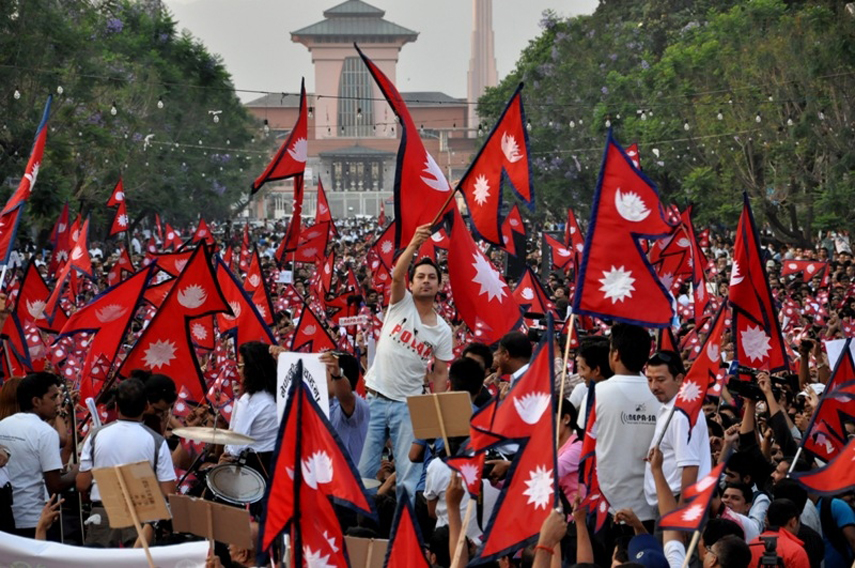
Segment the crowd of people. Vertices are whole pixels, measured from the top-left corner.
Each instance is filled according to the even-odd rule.
[[[822,340],[846,337],[855,317],[854,262],[846,243],[828,237],[810,248],[765,245],[766,269],[789,345],[797,356],[798,373],[756,373],[759,397],[743,397],[724,386],[704,400],[703,415],[694,423],[672,408],[706,330],[695,329],[693,317],[681,317],[676,349],[659,346],[652,330],[623,323],[600,322],[580,331],[568,361],[563,358],[566,335],[555,333],[556,418],[558,425],[557,477],[560,506],[547,517],[536,541],[489,562],[502,566],[543,567],[559,561],[566,566],[677,567],[687,564],[730,568],[769,565],[835,568],[852,565],[855,555],[855,495],[851,491],[832,496],[809,493],[787,473],[810,470],[822,465],[810,452],[798,450],[835,363],[827,359]],[[177,492],[213,498],[204,481],[207,474],[222,464],[244,462],[268,482],[278,433],[276,358],[287,350],[296,325],[293,298],[311,304],[313,265],[286,266],[290,277],[282,279],[274,256],[284,231],[277,225],[250,230],[274,307],[276,345],[248,341],[235,349],[237,381],[231,409],[183,398],[174,378],[140,369],[106,387],[99,399],[106,414],[84,431],[74,381],[58,376],[53,368],[3,380],[0,401],[0,530],[20,536],[96,547],[139,546],[140,537],[155,546],[194,538],[174,533],[169,522],[146,524],[142,538],[134,528],[112,529],[91,470],[148,460],[165,495]],[[442,460],[466,445],[466,439],[415,439],[406,398],[428,392],[463,391],[470,395],[473,412],[506,393],[528,370],[537,337],[513,330],[494,345],[479,343],[455,313],[442,250],[433,258],[416,255],[432,231],[421,226],[393,266],[388,293],[374,289],[368,251],[381,229],[374,218],[339,221],[334,287],[343,292],[351,273],[360,287],[346,292],[373,323],[357,333],[329,324],[331,335],[348,348],[321,355],[327,371],[329,420],[375,501],[377,520],[336,508],[346,535],[388,539],[398,500],[411,499],[430,565],[450,567],[460,532],[467,536],[463,560],[475,558],[503,487],[513,473],[515,444],[501,444],[488,453],[475,515],[462,526],[470,497],[457,473]],[[722,462],[725,466],[700,533],[697,546],[689,546],[690,533],[660,529],[658,520],[684,503],[686,490],[710,474]],[[559,323],[565,317],[574,292],[572,270],[554,270],[538,240],[530,239],[525,262],[540,278]],[[710,292],[725,300],[732,265],[733,235],[712,233],[706,247]],[[601,529],[583,503],[591,488],[579,481],[585,436],[594,438],[598,485],[610,508]],[[171,434],[176,427],[216,425],[252,438],[249,444],[204,445]],[[209,566],[252,566],[266,552],[218,545]],[[787,260],[827,261],[826,275],[780,274]],[[224,224],[218,229],[221,250],[234,250],[236,267],[243,228]],[[91,253],[96,271],[105,275],[118,256],[94,244]],[[46,274],[50,251],[32,250],[16,254],[21,269],[32,260]],[[132,261],[141,267],[149,235],[138,234],[130,242]],[[722,368],[733,360],[733,343],[727,331],[722,341]],[[261,500],[248,507],[255,532],[265,504]],[[98,283],[88,281],[80,290],[82,303],[99,291]],[[674,293],[678,306],[691,303],[688,283]],[[855,419],[846,419],[847,435],[855,438]],[[498,264],[505,253],[495,250],[489,256]]]

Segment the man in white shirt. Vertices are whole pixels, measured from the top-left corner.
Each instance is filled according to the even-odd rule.
[[[680,355],[672,351],[658,351],[648,361],[646,373],[650,390],[661,404],[657,419],[655,433],[649,449],[658,444],[663,456],[663,472],[674,495],[682,495],[685,489],[710,472],[711,468],[711,457],[708,432],[705,417],[699,416],[690,433],[688,417],[682,412],[674,410],[685,375],[685,369]],[[645,468],[644,491],[648,504],[655,508],[658,501],[652,472],[648,463]]]
[[[147,461],[151,464],[164,496],[176,491],[176,477],[168,446],[163,437],[141,423],[148,405],[144,383],[138,379],[131,378],[121,382],[117,389],[118,419],[92,432],[84,442],[81,454],[80,473],[77,480],[77,489],[82,493],[90,491],[92,506],[89,528],[85,541],[87,545],[96,545],[104,547],[132,546],[137,538],[136,530],[132,527],[121,529],[111,529],[97,484],[93,480],[92,469]]]
[[[57,494],[73,486],[78,466],[72,466],[64,475],[60,454],[60,442],[58,432],[46,422],[57,417],[60,400],[60,379],[55,375],[45,372],[28,374],[20,383],[17,392],[17,401],[21,411],[0,421],[0,444],[8,449],[9,459],[5,468],[11,481],[13,496],[12,510],[15,522],[15,534],[31,538],[35,537],[35,529],[46,500],[46,493]]]
[[[441,282],[441,269],[432,261],[424,258],[415,264],[409,276],[410,291],[407,290],[407,272],[414,256],[422,244],[431,234],[430,225],[423,225],[417,229],[411,241],[393,268],[390,304],[384,320],[373,361],[365,376],[365,382],[370,415],[367,434],[359,464],[360,475],[365,478],[374,478],[381,464],[381,455],[387,439],[391,439],[394,454],[398,497],[402,497],[404,489],[413,500],[422,465],[409,461],[409,450],[415,439],[406,400],[408,396],[421,395],[424,391],[426,377],[432,383],[434,392],[445,392],[448,379],[448,364],[453,357],[451,327],[435,312],[434,305]],[[433,370],[428,374],[428,366],[433,360]]]

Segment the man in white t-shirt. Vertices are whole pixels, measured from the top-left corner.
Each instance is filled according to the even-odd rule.
[[[152,466],[164,496],[175,492],[176,476],[168,446],[164,438],[143,424],[142,419],[148,405],[144,383],[138,379],[131,378],[121,382],[117,389],[118,419],[92,432],[84,442],[81,454],[80,473],[77,480],[77,489],[82,493],[90,491],[92,509],[85,541],[87,545],[96,545],[104,547],[132,546],[137,537],[135,528],[111,529],[97,484],[93,480],[92,469],[148,461]]]
[[[72,466],[64,475],[60,452],[60,442],[58,432],[46,422],[55,419],[59,410],[60,394],[60,378],[44,371],[27,375],[18,386],[17,399],[20,411],[0,421],[0,444],[8,449],[9,459],[5,468],[11,482],[13,493],[12,510],[15,522],[15,534],[34,539],[36,526],[47,498],[47,493],[56,494],[73,487],[78,466]]]
[[[680,495],[690,486],[709,473],[711,469],[711,457],[708,432],[705,417],[699,416],[690,433],[688,417],[682,412],[674,410],[685,375],[685,369],[680,354],[672,351],[657,351],[648,362],[646,372],[649,387],[652,393],[662,405],[657,418],[656,429],[650,449],[660,440],[659,448],[663,455],[663,472],[674,496]],[[648,463],[645,470],[644,492],[648,503],[654,508],[658,501],[652,472]]]
[[[641,373],[650,353],[651,339],[649,334],[643,327],[619,323],[611,328],[609,362],[614,375],[606,381],[597,384],[594,403],[596,416],[591,434],[596,438],[597,473],[601,491],[611,506],[611,512],[626,508],[632,509],[641,521],[652,521],[655,516],[655,509],[647,503],[642,490],[644,482],[645,462],[650,444],[653,437],[660,405],[649,389],[645,378]]]
[[[391,441],[395,460],[396,480],[399,499],[405,490],[412,500],[415,496],[417,483],[421,473],[421,465],[409,461],[409,451],[414,439],[407,401],[407,397],[423,394],[426,380],[432,383],[434,392],[445,392],[448,379],[448,364],[453,357],[452,329],[435,311],[434,304],[441,282],[441,273],[437,265],[429,259],[423,259],[416,263],[409,275],[410,292],[407,288],[406,276],[412,259],[422,244],[431,234],[429,224],[418,228],[392,270],[392,282],[389,307],[385,316],[373,361],[365,376],[370,416],[367,435],[359,463],[360,475],[365,478],[374,478],[381,464],[381,456],[388,437]],[[427,373],[432,360],[433,370]]]

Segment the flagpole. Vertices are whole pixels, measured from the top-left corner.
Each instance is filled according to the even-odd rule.
[[[701,534],[699,530],[695,530],[691,541],[685,557],[681,568],[687,568],[690,560],[696,548],[699,541],[700,534]]]
[[[453,188],[449,193],[448,197],[434,217],[430,224],[432,226],[437,223],[446,208],[455,196],[457,189]]]
[[[434,393],[430,396],[433,398],[438,420],[441,433],[445,447],[446,456],[451,457],[451,451],[449,442],[446,430],[439,400],[438,393]]]
[[[576,315],[575,313],[571,313],[568,332],[565,339],[565,347],[563,361],[563,366],[561,376],[561,383],[559,388],[558,411],[558,420],[556,426],[556,449],[558,449],[560,434],[561,420],[563,405],[565,387],[566,373],[569,355],[570,341],[574,328]]]
[[[466,537],[466,530],[470,522],[473,511],[476,505],[476,501],[470,494],[470,497],[461,527],[460,528],[460,532],[455,549],[454,557],[450,565],[450,568],[459,568],[459,566]],[[369,564],[366,564],[366,568],[370,568]]]
[[[664,426],[654,446],[658,448],[661,443],[673,417],[676,409],[676,400],[675,403],[672,407],[669,413]]]

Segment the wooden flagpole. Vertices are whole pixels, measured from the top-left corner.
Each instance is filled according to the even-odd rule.
[[[570,345],[570,340],[574,329],[576,314],[571,312],[571,314],[569,325],[569,331],[566,335],[565,342],[565,347],[563,359],[563,366],[561,376],[561,383],[559,388],[558,411],[558,419],[556,422],[556,449],[558,449],[560,435],[561,419],[563,407],[564,396],[566,376]]]

